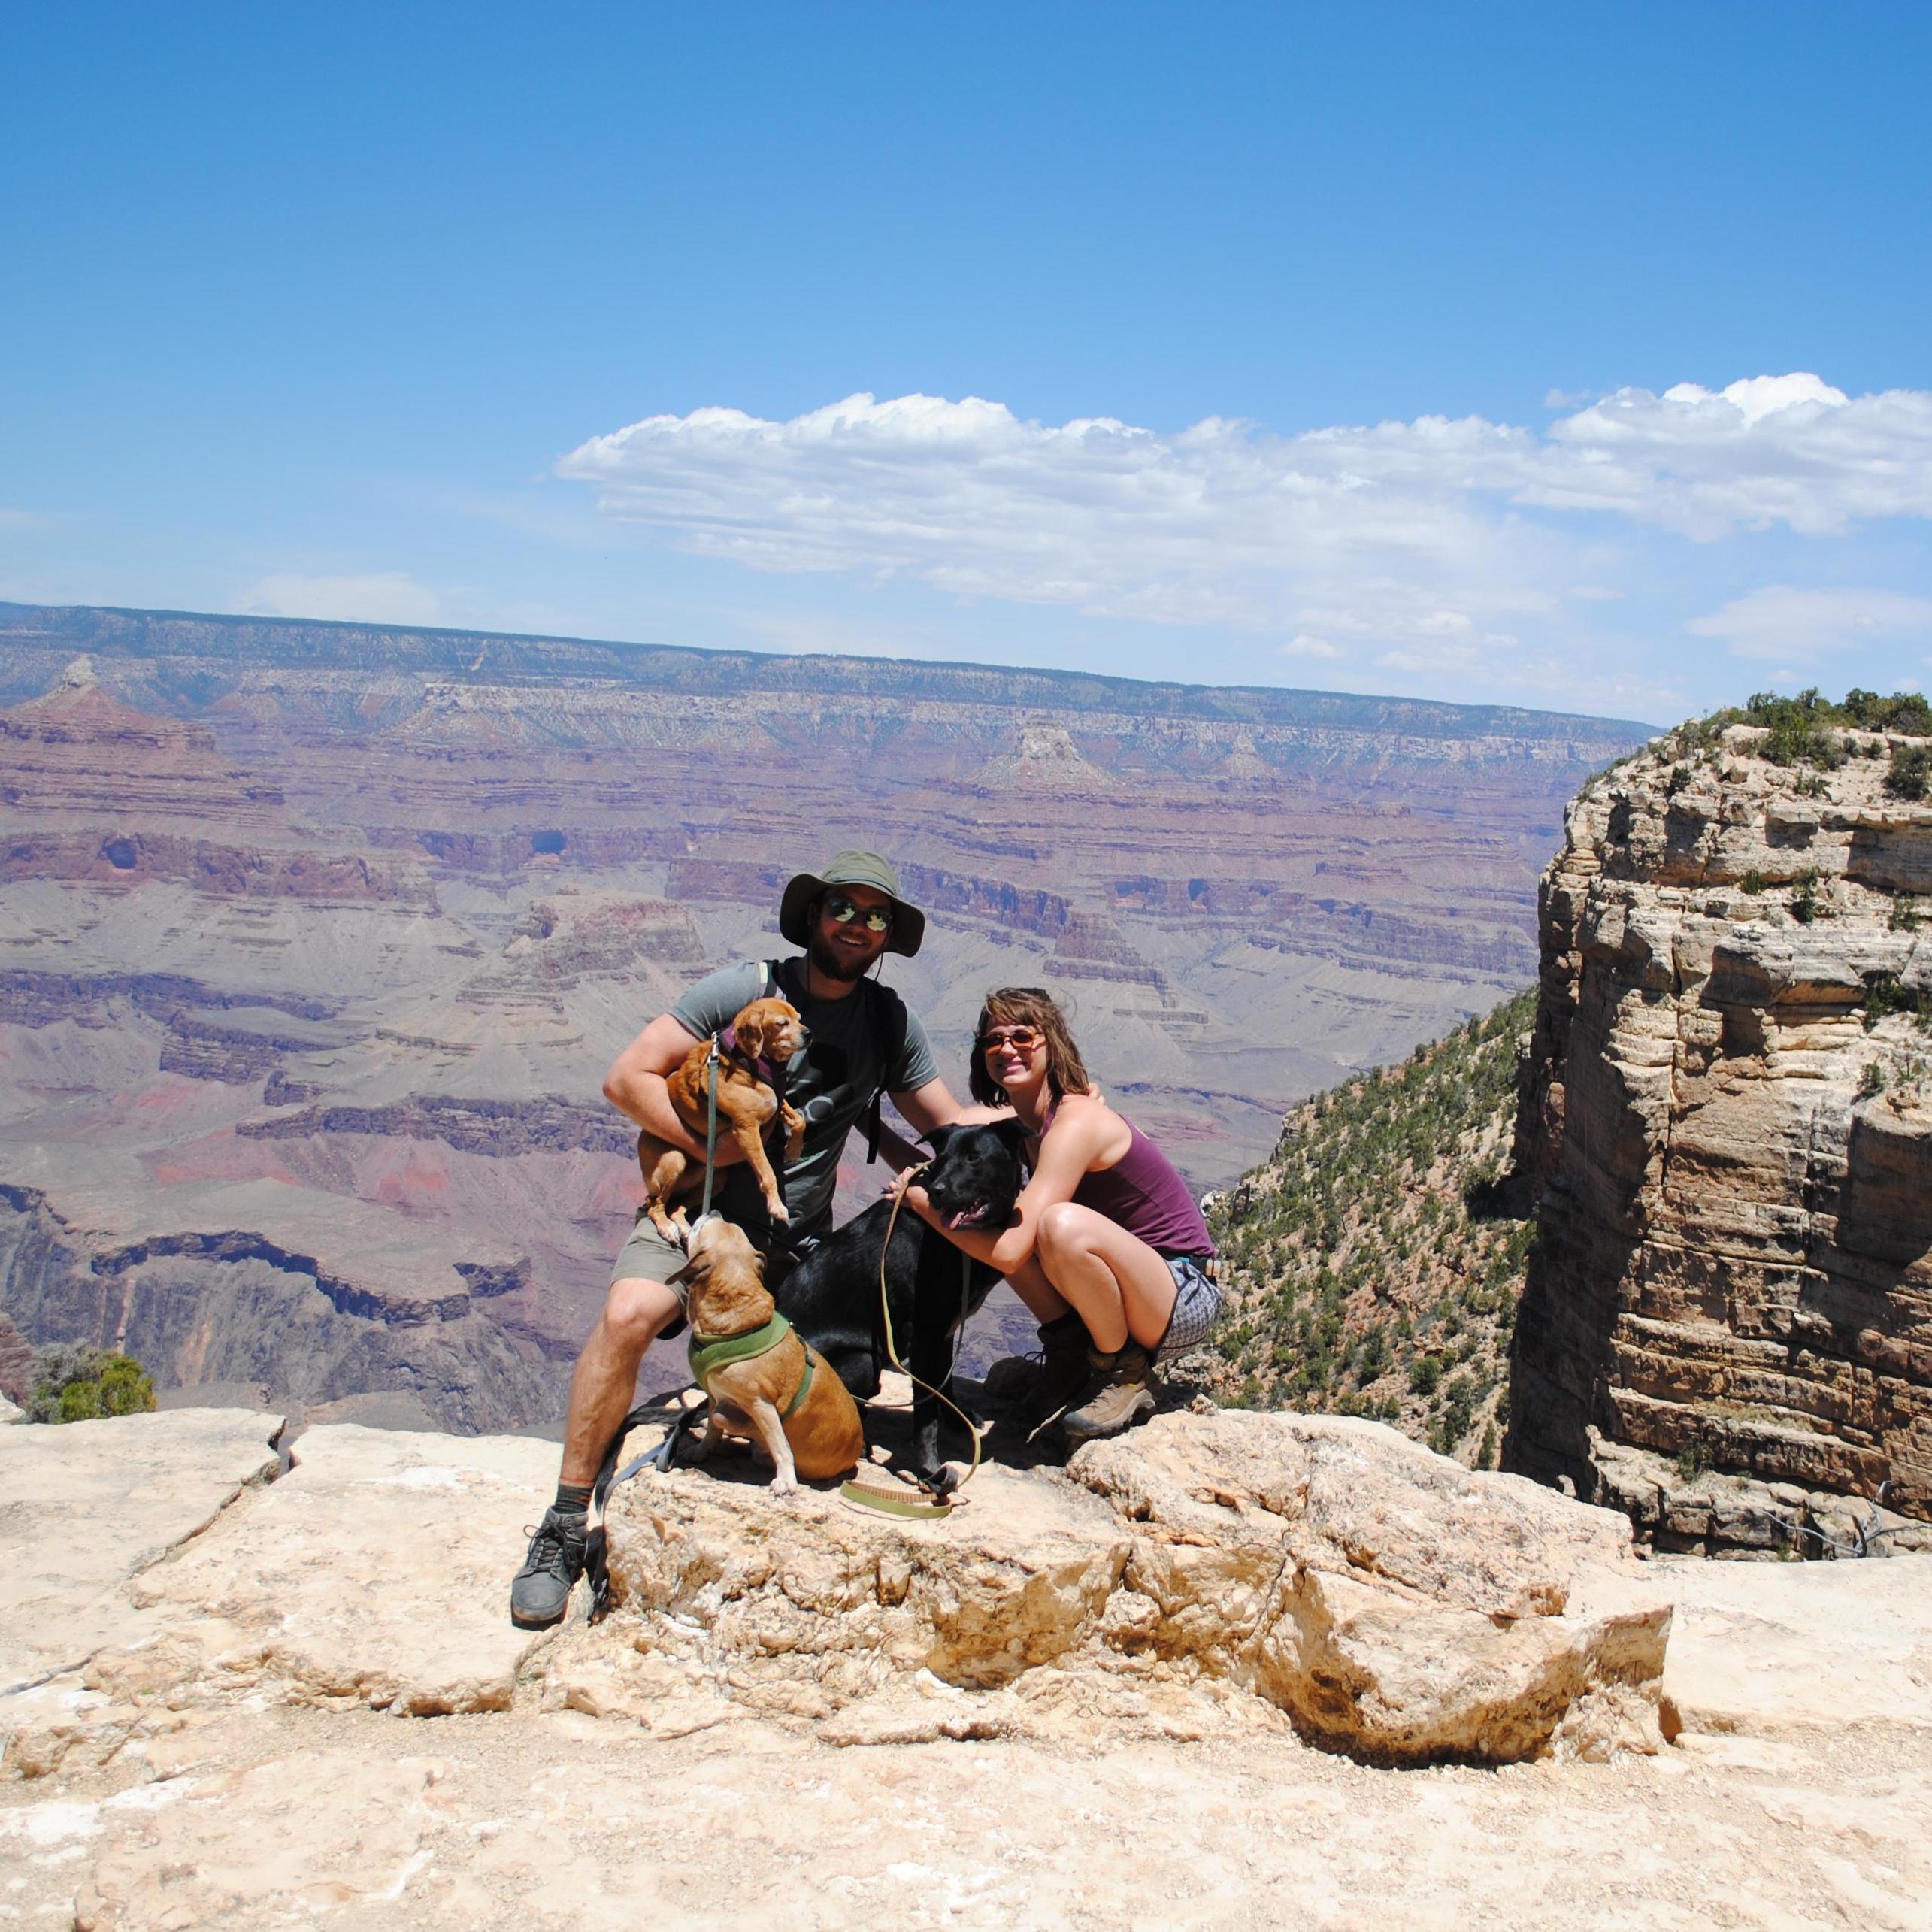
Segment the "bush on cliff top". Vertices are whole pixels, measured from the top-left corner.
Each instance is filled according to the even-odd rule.
[[[1713,743],[1725,728],[1738,722],[1767,728],[1768,735],[1758,748],[1758,755],[1782,765],[1808,763],[1831,769],[1845,762],[1845,750],[1831,728],[1932,737],[1932,704],[1921,692],[1900,691],[1888,697],[1854,686],[1840,704],[1828,700],[1814,686],[1790,697],[1767,692],[1752,695],[1743,707],[1730,707],[1680,726],[1673,735],[1688,749],[1700,749]]]
[[[1507,1351],[1534,1228],[1507,1183],[1519,1059],[1535,1017],[1533,989],[1393,1066],[1364,1074],[1306,1102],[1289,1116],[1277,1152],[1216,1204],[1210,1220],[1228,1264],[1227,1316],[1216,1341],[1224,1361],[1215,1383],[1223,1398],[1256,1406],[1359,1414],[1388,1422],[1438,1451],[1490,1467],[1504,1413]]]
[[[85,1344],[56,1344],[38,1351],[35,1358],[35,1387],[27,1410],[27,1419],[32,1422],[54,1424],[148,1412],[157,1407],[151,1379],[137,1360],[124,1354],[111,1354]]]

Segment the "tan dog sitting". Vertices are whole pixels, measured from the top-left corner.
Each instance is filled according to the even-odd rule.
[[[823,1356],[803,1341],[777,1309],[762,1282],[762,1260],[742,1229],[715,1215],[702,1218],[689,1234],[688,1261],[672,1280],[687,1288],[691,1373],[710,1399],[706,1434],[689,1453],[690,1461],[701,1461],[724,1436],[761,1443],[774,1463],[773,1491],[795,1493],[799,1475],[816,1480],[844,1473],[863,1459],[866,1446],[855,1403]]]
[[[700,1141],[707,1139],[711,1057],[716,1052],[717,1130],[734,1140],[759,1181],[768,1212],[780,1224],[789,1222],[764,1139],[774,1116],[781,1117],[788,1137],[787,1160],[798,1158],[806,1123],[804,1116],[783,1099],[785,1068],[804,1043],[807,1033],[798,1010],[781,998],[765,998],[749,1003],[721,1034],[695,1044],[666,1082],[672,1106],[686,1129]],[[638,1134],[637,1152],[647,1191],[646,1210],[659,1234],[680,1244],[688,1231],[682,1206],[671,1212],[671,1203],[702,1185],[706,1166],[646,1131]]]

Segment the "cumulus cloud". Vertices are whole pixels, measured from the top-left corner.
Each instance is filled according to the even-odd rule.
[[[401,572],[360,575],[308,576],[279,574],[261,579],[246,593],[243,608],[250,614],[407,625],[433,624],[438,618],[441,606],[435,594]]]
[[[1737,598],[1685,626],[1694,634],[1724,640],[1737,657],[1789,662],[1846,648],[1918,636],[1932,642],[1932,598],[1879,590],[1851,589],[1803,589],[1773,584]]]
[[[849,572],[878,579],[913,578],[961,596],[1003,598],[1156,622],[1258,626],[1287,633],[1292,655],[1323,656],[1358,638],[1445,667],[1513,643],[1513,619],[1605,595],[1584,512],[1703,542],[1776,525],[1806,536],[1840,531],[1869,518],[1932,516],[1932,392],[1900,391],[1852,398],[1810,374],[1605,395],[1537,432],[1479,418],[1432,417],[1279,435],[1218,416],[1170,434],[1098,416],[1056,425],[1020,419],[998,401],[859,395],[781,422],[721,407],[647,419],[586,442],[559,461],[559,474],[592,486],[604,515],[656,528],[685,550],[774,572]]]

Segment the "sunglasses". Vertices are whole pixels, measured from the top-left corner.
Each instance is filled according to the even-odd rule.
[[[894,922],[892,911],[888,906],[863,908],[843,895],[828,894],[823,902],[825,910],[834,922],[843,925],[858,919],[868,931],[877,934],[891,931]]]
[[[1023,1055],[1029,1055],[1044,1043],[1046,1036],[1040,1028],[1034,1025],[1024,1024],[991,1028],[979,1037],[977,1044],[981,1053],[990,1053],[1009,1047]]]

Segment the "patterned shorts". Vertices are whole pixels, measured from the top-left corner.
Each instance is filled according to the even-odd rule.
[[[1175,1282],[1176,1293],[1167,1331],[1155,1352],[1157,1359],[1170,1358],[1192,1348],[1207,1338],[1219,1321],[1222,1298],[1219,1285],[1210,1278],[1196,1256],[1163,1257]]]

